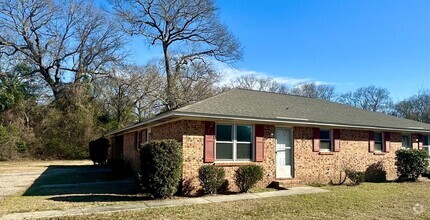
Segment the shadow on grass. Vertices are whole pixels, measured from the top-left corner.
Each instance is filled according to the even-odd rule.
[[[81,165],[62,166],[52,165],[47,168],[35,181],[23,195],[24,196],[42,196],[55,195],[78,194],[135,194],[138,192],[137,187],[134,183],[131,178],[122,176],[115,175],[109,168],[99,166]]]
[[[83,196],[77,195],[72,195],[68,196],[61,196],[49,198],[49,200],[63,202],[124,202],[131,201],[129,202],[138,201],[143,201],[150,200],[150,198],[145,196],[131,196],[111,195],[81,195]]]

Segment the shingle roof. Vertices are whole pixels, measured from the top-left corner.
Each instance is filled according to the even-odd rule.
[[[385,128],[403,129],[408,130],[419,130],[430,131],[430,124],[423,123],[388,115],[382,113],[369,111],[334,102],[324,100],[293,95],[289,95],[241,89],[233,89],[196,103],[175,110],[176,113],[189,113],[220,116],[229,116],[262,119],[283,120],[283,119],[300,121],[357,126],[367,126]]]
[[[383,113],[369,111],[334,102],[324,100],[293,95],[289,95],[258,91],[241,89],[232,89],[209,98],[154,117],[142,122],[111,132],[107,136],[131,131],[147,124],[167,121],[172,117],[191,117],[208,118],[231,119],[245,119],[255,121],[269,121],[299,125],[317,126],[321,125],[338,127],[375,128],[385,130],[415,131],[420,132],[430,133],[430,124],[423,123],[388,115]]]

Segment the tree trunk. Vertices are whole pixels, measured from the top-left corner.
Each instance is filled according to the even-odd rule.
[[[168,45],[167,43],[163,43],[163,49],[164,55],[165,67],[167,82],[166,92],[167,96],[166,98],[167,102],[167,110],[171,110],[176,108],[177,105],[175,97],[176,83],[175,79],[172,72],[170,61],[170,55],[168,51]]]

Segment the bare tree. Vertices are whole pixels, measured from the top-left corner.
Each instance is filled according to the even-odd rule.
[[[314,82],[310,82],[312,83],[300,83],[296,85],[290,90],[290,94],[303,96],[313,98],[317,98],[331,101],[332,100],[333,100],[335,96],[335,92],[334,91],[335,89],[333,85],[323,84],[318,84]]]
[[[199,61],[208,62],[208,57],[220,61],[230,63],[240,59],[242,55],[242,50],[237,40],[228,30],[226,26],[220,23],[217,14],[217,9],[213,0],[124,0],[112,0],[113,6],[116,13],[124,22],[124,29],[130,34],[143,36],[152,44],[158,44],[162,46],[164,57],[163,57],[167,82],[166,86],[167,110],[177,108],[179,102],[181,102],[177,84],[180,77],[182,66],[186,65],[197,60]]]
[[[271,92],[280,93],[286,94],[289,91],[287,86],[283,84],[277,82],[273,79],[269,77],[260,76],[253,74],[248,74],[250,75],[245,75],[239,76],[231,81],[229,86],[227,87],[239,88],[255,90]]]
[[[116,67],[114,71],[107,76],[101,76],[95,79],[93,83],[95,88],[94,96],[98,101],[104,105],[103,107],[105,114],[111,115],[115,122],[117,127],[122,127],[128,124],[143,120],[159,113],[164,105],[163,99],[164,91],[164,79],[159,72],[157,67],[153,65],[149,65],[144,67],[140,66],[127,65]]]
[[[359,88],[354,92],[350,92],[340,95],[337,101],[348,105],[372,111],[388,113],[391,109],[392,105],[392,99],[390,98],[390,94],[387,89],[373,86],[369,86],[367,87],[363,87]]]
[[[399,117],[403,117],[409,119],[426,123],[430,123],[430,90],[424,90],[419,92],[411,97],[399,102],[395,104],[393,110],[393,114]]]
[[[208,63],[195,61],[186,65],[183,65],[180,71],[179,76],[178,90],[180,95],[180,102],[178,102],[178,106],[182,106],[186,104],[199,101],[210,97],[216,94],[216,88],[215,84],[219,81],[220,74],[213,69]]]
[[[108,19],[106,14],[95,8],[92,4],[82,0],[0,0],[0,53],[5,54],[13,59],[20,56],[33,66],[33,73],[42,78],[49,87],[56,98],[61,92],[63,86],[67,83],[76,83],[95,74],[106,72],[107,67],[122,58],[120,51],[124,43],[119,28],[112,19]]]

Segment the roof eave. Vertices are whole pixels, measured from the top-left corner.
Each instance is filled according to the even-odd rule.
[[[134,130],[139,127],[143,127],[148,124],[156,122],[160,120],[165,119],[172,117],[193,117],[215,119],[239,120],[246,121],[262,122],[271,123],[284,123],[305,125],[314,126],[323,126],[343,128],[363,129],[374,130],[383,130],[405,132],[421,132],[430,133],[430,129],[411,128],[404,128],[388,127],[380,126],[358,125],[343,124],[312,121],[305,120],[300,118],[280,118],[276,119],[266,118],[260,118],[237,116],[227,115],[207,114],[203,113],[181,112],[173,111],[168,113],[160,115],[142,122],[135,124],[131,126],[116,130],[105,135],[108,136],[113,136],[117,134],[123,133],[130,130]]]

